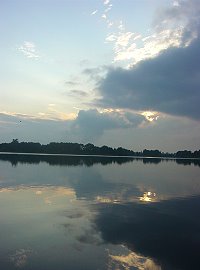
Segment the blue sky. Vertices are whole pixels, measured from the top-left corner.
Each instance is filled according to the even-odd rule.
[[[176,151],[180,149],[189,149],[194,150],[200,148],[200,127],[199,123],[200,113],[198,106],[200,99],[200,68],[198,63],[199,53],[199,31],[200,13],[198,0],[84,0],[80,1],[58,0],[8,0],[0,2],[1,63],[0,68],[0,137],[2,142],[17,138],[21,141],[38,141],[44,143],[51,141],[74,141],[86,143],[91,142],[98,145],[106,144],[114,147],[121,146],[137,150],[145,148],[156,148],[166,151]]]

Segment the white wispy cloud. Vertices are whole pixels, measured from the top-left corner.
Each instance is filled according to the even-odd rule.
[[[181,44],[182,35],[184,30],[179,29],[173,30],[168,29],[142,38],[142,36],[136,33],[126,32],[120,33],[112,38],[108,36],[105,41],[114,41],[114,54],[115,52],[114,60],[115,62],[122,61],[129,61],[131,66],[139,62],[148,58],[152,58],[158,55],[161,51],[165,50],[170,47],[179,47]]]
[[[91,15],[95,15],[98,11],[99,10],[94,10],[91,14]]]
[[[104,5],[108,5],[110,2],[110,0],[104,0]]]
[[[134,35],[134,33],[130,32],[126,32],[124,33],[123,33],[117,37],[116,41],[116,45],[117,49],[120,47],[126,47],[128,46],[131,39]]]
[[[101,19],[104,19],[106,23],[108,28],[112,27],[114,24],[114,22],[113,21],[109,19],[109,13],[111,10],[113,6],[110,0],[104,0],[103,3],[105,7],[104,6],[104,10],[101,17],[103,18]]]
[[[118,28],[120,31],[125,31],[125,27],[122,21],[122,19],[119,23]]]
[[[147,35],[143,36],[139,33],[135,33],[126,30],[122,20],[120,21],[114,32],[106,37],[106,42],[109,42],[113,44],[114,58],[114,62],[124,62],[128,67],[148,58],[152,58],[158,55],[162,51],[167,49],[171,47],[184,47],[189,45],[198,35],[198,23],[200,20],[200,8],[197,0],[185,1],[174,1],[172,5],[167,8],[158,11],[155,18],[153,22],[153,26]]]
[[[38,52],[37,53],[36,45],[32,42],[28,41],[24,41],[23,45],[22,45],[16,49],[19,49],[17,50],[23,53],[27,58],[33,58],[38,59],[40,56]]]
[[[108,21],[108,25],[107,23],[108,28],[112,27],[114,24],[114,22]]]
[[[109,5],[108,8],[105,9],[105,13],[107,13],[111,10],[112,6],[113,5]]]
[[[173,4],[173,6],[179,6],[179,2],[178,1],[174,1]]]
[[[72,120],[76,118],[77,114],[73,113],[66,113],[61,111],[57,108],[56,104],[52,103],[50,103],[45,111],[41,112],[38,113],[37,117],[41,119],[51,120],[56,121],[63,121]]]

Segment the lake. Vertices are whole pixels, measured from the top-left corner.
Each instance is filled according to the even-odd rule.
[[[158,270],[199,269],[200,233],[200,164],[198,160],[169,160],[149,158],[96,157],[17,155],[0,154],[0,269],[5,270],[20,269],[49,270],[53,269],[64,270],[128,270],[132,269],[145,270]]]

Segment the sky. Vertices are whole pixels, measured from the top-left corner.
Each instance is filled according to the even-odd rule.
[[[20,141],[30,141],[48,143],[52,141],[61,142],[67,142],[92,143],[99,146],[106,145],[113,147],[123,147],[137,151],[145,149],[157,149],[167,152],[173,152],[185,149],[194,151],[200,149],[200,15],[200,9],[199,0],[13,0],[0,0],[0,24],[1,46],[0,55],[1,59],[0,68],[0,142],[9,142],[16,138]]]

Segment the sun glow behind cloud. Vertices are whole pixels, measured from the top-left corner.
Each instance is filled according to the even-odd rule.
[[[150,122],[152,122],[158,120],[159,116],[159,113],[157,112],[149,111],[145,111],[140,114],[143,115],[146,119],[147,120]]]

